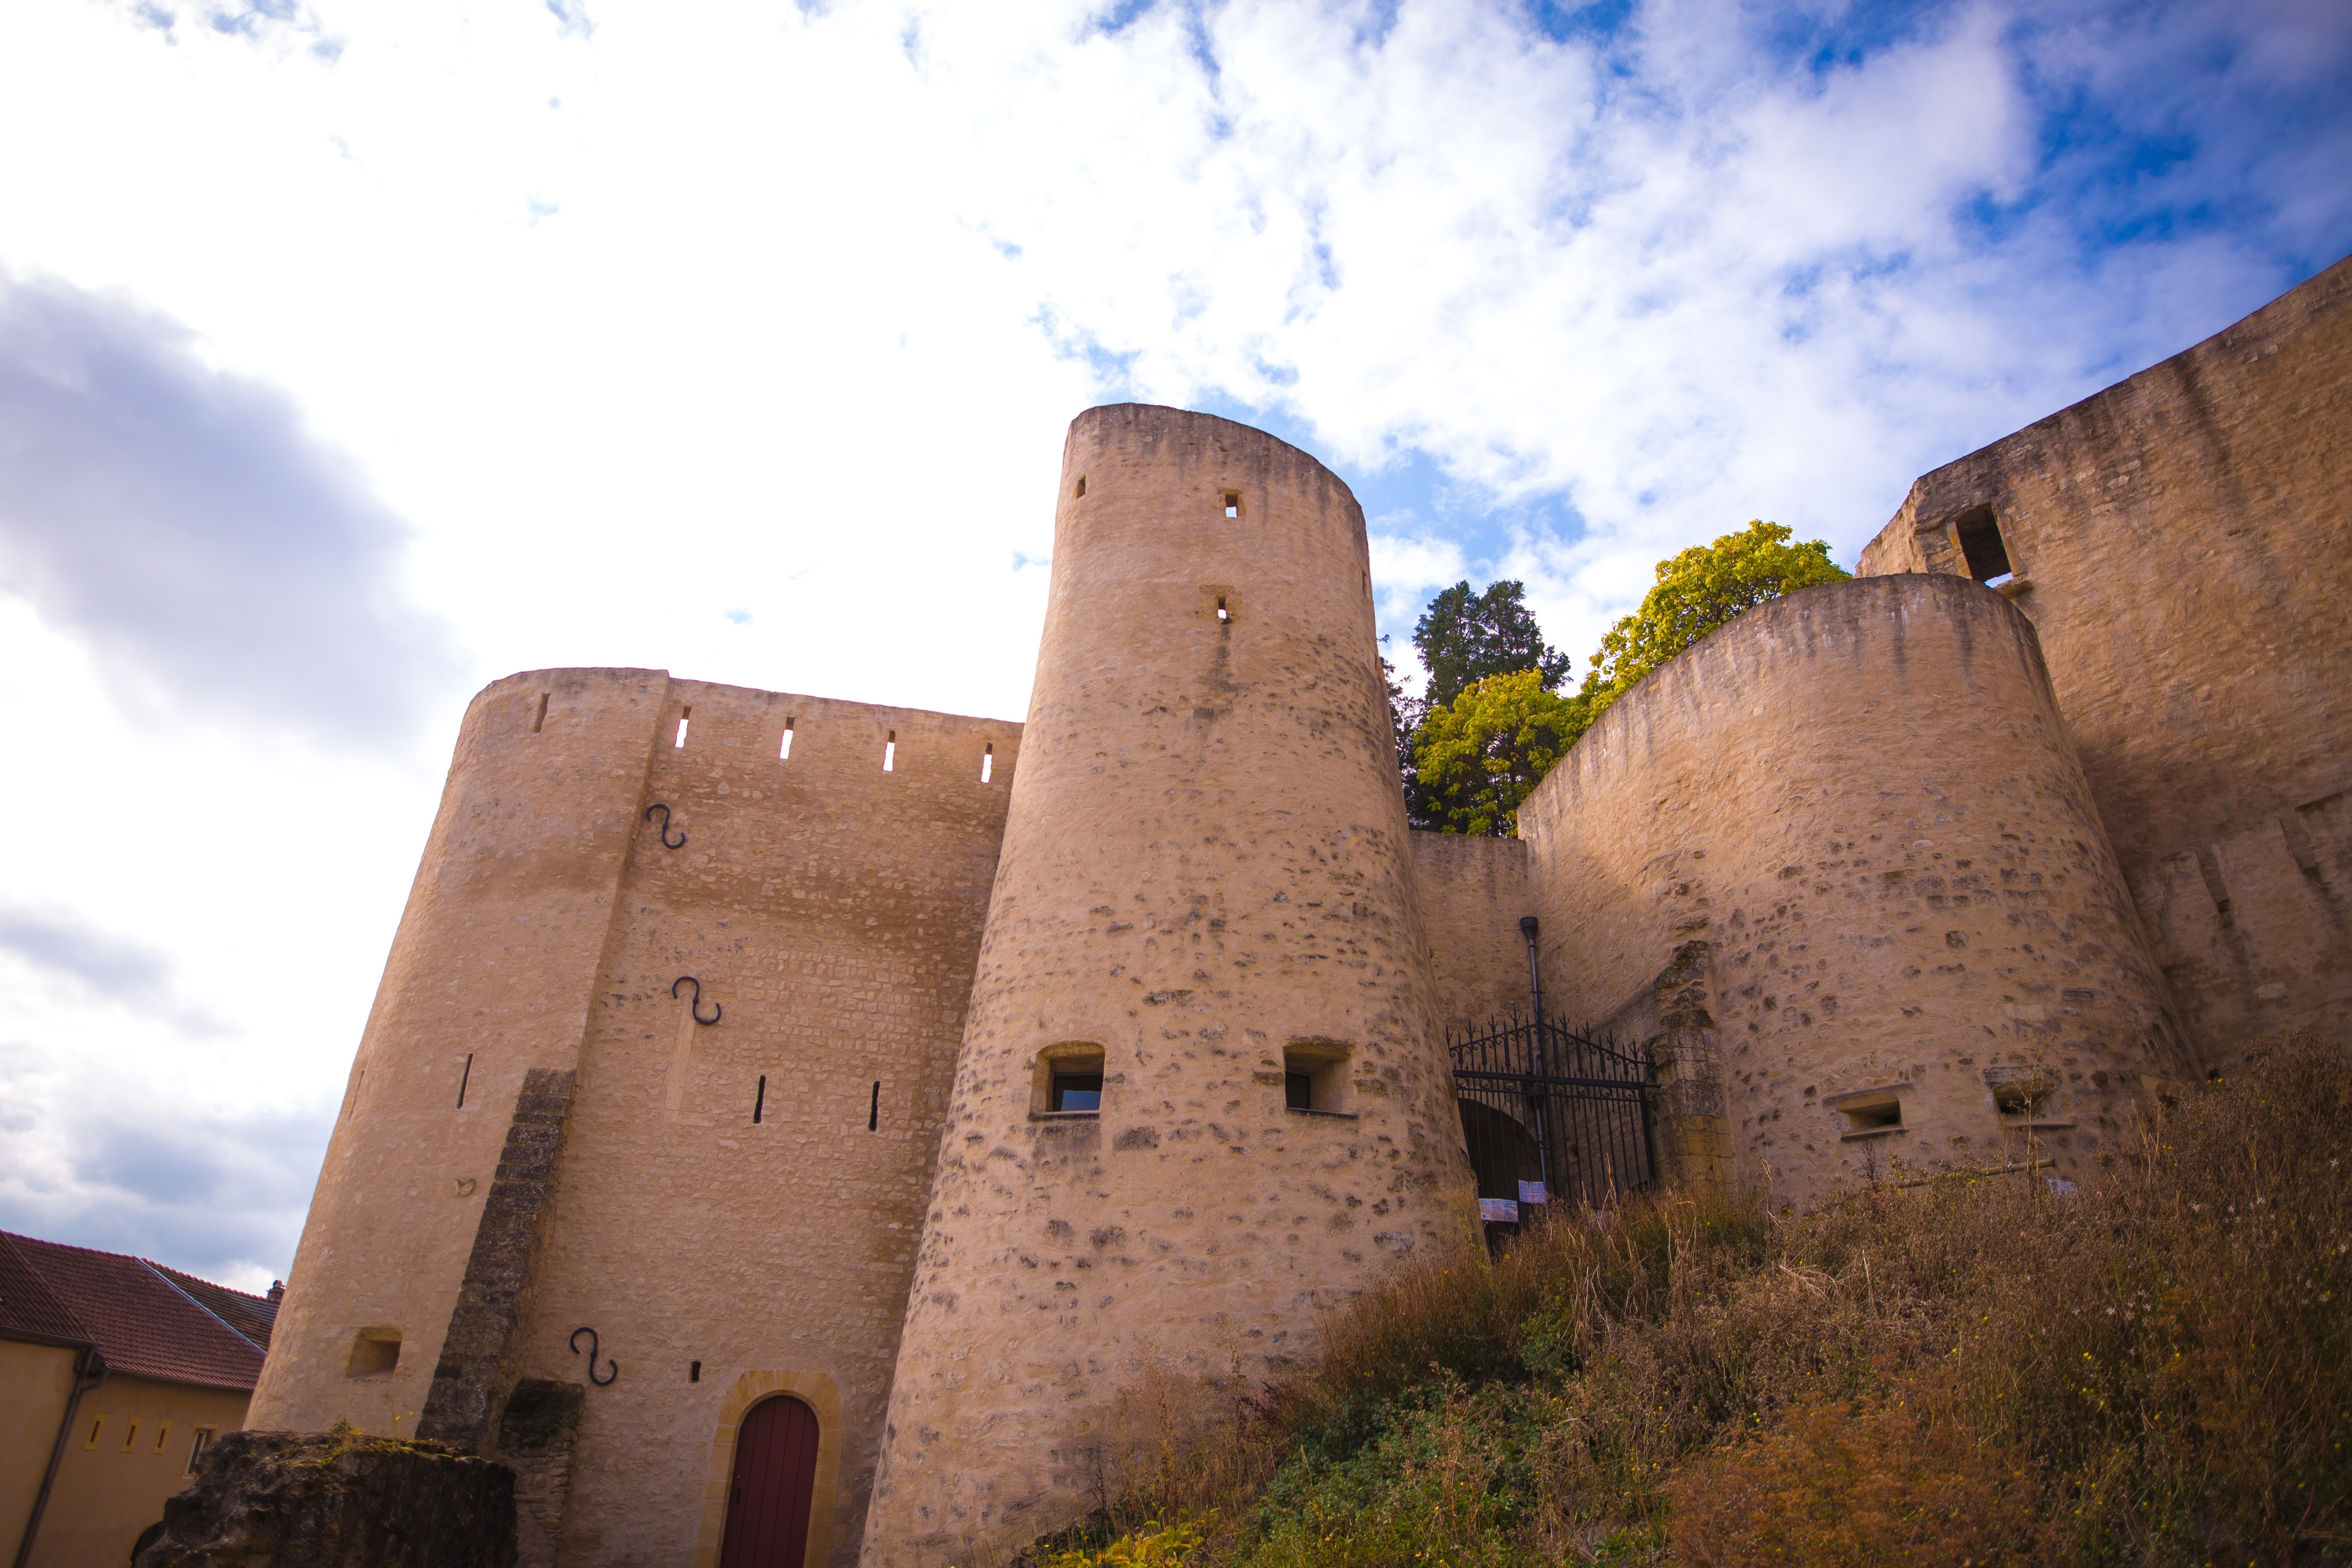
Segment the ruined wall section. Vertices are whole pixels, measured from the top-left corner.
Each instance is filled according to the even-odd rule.
[[[411,1435],[426,1401],[461,1280],[527,1071],[574,1069],[668,678],[661,671],[591,669],[523,673],[488,686],[467,708],[444,795],[354,1062],[248,1419],[255,1427],[320,1431],[342,1419],[368,1431]],[[377,1370],[392,1342],[397,1359]]]
[[[1441,1033],[1467,1034],[1485,1030],[1492,1021],[1528,1015],[1532,1005],[1525,941],[1517,921],[1537,912],[1528,879],[1527,846],[1519,839],[1416,831],[1410,835],[1414,878],[1428,939],[1435,1011]]]
[[[1066,444],[1049,607],[1026,737],[891,1399],[864,1561],[873,1565],[958,1563],[1066,1524],[1158,1442],[1243,1386],[1298,1366],[1314,1352],[1318,1307],[1339,1301],[1400,1260],[1470,1244],[1475,1206],[1449,1078],[1433,1043],[1433,993],[1377,647],[1362,514],[1343,484],[1306,455],[1245,426],[1172,409],[1121,405],[1080,415]],[[1051,1110],[1050,1068],[1076,1060],[1099,1064],[1099,1111]],[[1293,1059],[1316,1067],[1317,1104],[1287,1109],[1284,1072]]]
[[[1901,510],[1862,554],[1861,573],[1970,574],[1963,532],[1992,520],[2015,575],[2002,589],[2034,625],[2094,794],[2171,987],[2207,1059],[2218,1065],[2284,1028],[2352,1026],[2352,666],[2344,610],[2352,588],[2352,260],[2346,260],[2203,343],[1917,480]]]
[[[1648,992],[1686,1028],[1716,1031],[1736,1177],[1800,1204],[1876,1171],[1997,1168],[2048,1159],[2055,1174],[2076,1175],[2115,1151],[2130,1128],[2143,1079],[2179,1073],[2183,1046],[2023,618],[1996,593],[1948,576],[1890,576],[1808,589],[1746,614],[1665,665],[1616,703],[1553,770],[1519,814],[1539,900],[1547,988],[1571,1015],[1600,1016]]]
[[[610,941],[599,975],[536,1310],[522,1330],[519,1374],[576,1383],[585,1369],[569,1337],[591,1324],[619,1375],[585,1390],[561,1539],[565,1561],[715,1563],[725,1521],[734,1431],[746,1387],[820,1390],[820,1465],[810,1564],[855,1562],[911,1269],[1019,752],[1021,725],[677,680],[665,705]],[[790,759],[779,757],[787,720],[794,735]]]

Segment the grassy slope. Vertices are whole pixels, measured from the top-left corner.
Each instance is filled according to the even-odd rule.
[[[1633,1204],[1602,1227],[1567,1215],[1524,1237],[1502,1256],[1403,1273],[1334,1324],[1315,1377],[1246,1403],[1219,1431],[1160,1454],[1087,1529],[1030,1548],[1030,1563],[1322,1568],[1422,1563],[2281,1563],[2352,1561],[2352,1063],[2344,1049],[2305,1041],[2241,1081],[2200,1090],[2084,1191],[2062,1197],[2032,1174],[1866,1191],[1801,1218],[1670,1196]]]

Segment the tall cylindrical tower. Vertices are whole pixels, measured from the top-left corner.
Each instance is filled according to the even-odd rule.
[[[1339,479],[1287,444],[1223,418],[1125,404],[1081,414],[1066,440],[1050,598],[1030,714],[897,1372],[864,1559],[870,1565],[936,1563],[1059,1527],[1099,1485],[1116,1489],[1128,1450],[1207,1407],[1218,1388],[1255,1383],[1298,1361],[1314,1344],[1318,1306],[1342,1300],[1399,1258],[1468,1243],[1475,1207],[1449,1078],[1433,1035],[1431,984],[1392,755],[1360,508]]]

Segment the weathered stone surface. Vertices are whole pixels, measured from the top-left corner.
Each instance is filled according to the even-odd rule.
[[[1703,1119],[1719,1080],[1736,1178],[1797,1203],[1902,1163],[1924,1168],[2049,1158],[2074,1174],[2129,1126],[2140,1078],[2182,1071],[2183,1045],[2023,617],[1994,591],[1948,575],[1873,577],[1803,591],[1745,615],[1656,671],[1612,707],[1541,784],[1519,815],[1540,908],[1547,986],[1572,1016],[1652,1019],[1673,1065],[1664,1116]],[[2032,1116],[2002,1116],[1988,1074],[2015,1067],[2048,1071],[2055,1087]],[[1871,1094],[1900,1106],[1900,1128],[1862,1128],[1839,1104]],[[1704,1164],[1706,1126],[1696,1120],[1665,1156]]]
[[[245,1431],[224,1435],[203,1455],[193,1487],[166,1502],[163,1532],[135,1558],[135,1568],[511,1568],[516,1562],[514,1479],[507,1467],[427,1443],[378,1441],[341,1435]]]
[[[2005,590],[2033,625],[2101,816],[2199,1049],[2217,1066],[2294,1027],[2342,1032],[2352,1024],[2352,638],[2345,629],[2352,576],[2352,260],[2343,261],[2208,341],[1923,478],[1860,560],[1862,573],[1969,574],[1958,529],[1990,513],[2017,575]]]
[[[1223,1388],[1283,1373],[1313,1353],[1319,1305],[1341,1301],[1399,1258],[1472,1244],[1475,1193],[1444,1059],[1379,662],[1362,513],[1342,483],[1311,458],[1265,434],[1206,415],[1121,405],[1080,415],[1066,443],[1049,609],[1017,781],[900,1353],[864,1562],[874,1565],[954,1563],[1067,1523],[1145,1428],[1121,1395],[1189,1417]],[[1041,1098],[1046,1054],[1084,1042],[1102,1054],[1100,1117],[1048,1120]],[[1330,1113],[1285,1109],[1285,1049],[1339,1052]]]

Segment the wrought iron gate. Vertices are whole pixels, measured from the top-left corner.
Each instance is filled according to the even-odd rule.
[[[1524,1184],[1541,1183],[1549,1200],[1599,1207],[1612,1195],[1648,1186],[1654,1178],[1647,1110],[1652,1069],[1646,1054],[1539,1017],[1496,1026],[1486,1034],[1447,1040],[1469,1154],[1483,1199],[1520,1199]]]

